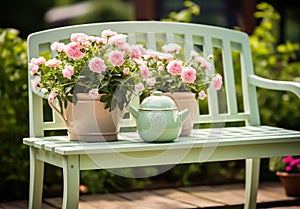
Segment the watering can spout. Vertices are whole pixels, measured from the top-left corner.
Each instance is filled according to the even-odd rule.
[[[180,119],[182,124],[184,121],[185,121],[190,113],[191,112],[187,109],[185,109],[180,112],[179,113]]]
[[[138,118],[139,112],[137,108],[130,104],[129,105],[129,112],[135,117],[133,118]]]

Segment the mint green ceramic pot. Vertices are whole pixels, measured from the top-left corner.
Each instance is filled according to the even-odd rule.
[[[141,139],[147,142],[169,142],[173,141],[180,135],[183,123],[189,114],[188,108],[179,112],[177,107],[175,103],[172,99],[168,97],[163,95],[161,91],[156,91],[150,96],[144,99],[139,108],[134,107],[133,105],[129,105],[129,112],[135,117],[137,124],[137,129]]]

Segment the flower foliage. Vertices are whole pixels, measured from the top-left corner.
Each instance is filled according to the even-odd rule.
[[[192,50],[190,56],[186,61],[176,58],[176,54],[181,53],[181,46],[175,43],[166,44],[162,48],[162,52],[155,51],[151,49],[146,49],[141,45],[129,45],[126,34],[119,34],[109,29],[102,31],[101,36],[92,36],[82,33],[75,33],[71,35],[69,44],[54,42],[51,46],[51,50],[55,53],[54,57],[41,56],[37,58],[32,58],[29,64],[32,77],[33,75],[32,84],[34,89],[44,92],[50,102],[53,102],[56,98],[62,104],[68,101],[76,103],[76,93],[88,93],[93,97],[97,98],[100,93],[101,95],[100,101],[106,103],[106,108],[114,109],[116,107],[123,109],[130,101],[133,95],[141,95],[146,92],[157,90],[172,92],[180,90],[191,91],[194,93],[196,98],[205,99],[207,90],[211,86],[214,90],[219,90],[222,85],[222,77],[218,74],[213,74],[210,59],[200,56],[198,52]]]
[[[291,173],[299,173],[300,171],[300,157],[298,156],[287,156],[285,157],[275,157],[270,159],[270,170],[275,171],[283,171]]]

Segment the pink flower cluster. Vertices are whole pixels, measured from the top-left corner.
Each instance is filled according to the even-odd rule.
[[[288,156],[284,158],[283,161],[286,165],[285,170],[288,172],[292,172],[294,170],[296,171],[297,169],[300,173],[300,158],[295,158],[291,156]]]
[[[207,97],[205,89],[209,86],[215,90],[220,90],[222,86],[222,75],[211,73],[212,67],[208,59],[199,55],[196,51],[192,50],[189,58],[186,62],[176,58],[176,54],[181,53],[181,45],[174,43],[167,44],[162,47],[163,52],[159,52],[151,49],[145,49],[141,44],[129,45],[126,34],[119,34],[108,29],[103,31],[100,37],[92,36],[82,33],[72,33],[70,39],[70,43],[66,43],[55,42],[50,46],[56,56],[47,60],[44,57],[32,58],[29,64],[31,75],[35,77],[32,82],[34,89],[42,88],[47,89],[49,101],[53,101],[56,97],[62,97],[67,98],[67,95],[74,92],[66,92],[70,89],[74,89],[72,85],[76,85],[81,78],[95,78],[92,85],[84,83],[83,85],[86,91],[93,97],[97,97],[101,90],[103,82],[107,85],[114,79],[127,78],[125,79],[135,81],[129,85],[132,91],[140,92],[147,88],[151,90],[158,89],[167,82],[168,86],[182,86],[182,83],[198,94],[197,98],[204,99]],[[80,74],[82,69],[87,66],[89,75]],[[175,85],[168,84],[173,82]],[[107,92],[107,89],[102,91]],[[85,81],[90,79],[83,79]]]

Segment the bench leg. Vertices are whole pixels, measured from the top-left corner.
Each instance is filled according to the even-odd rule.
[[[77,156],[64,156],[63,163],[63,179],[64,183],[63,194],[63,201],[62,208],[65,209],[76,209],[78,208],[79,200],[79,185],[80,181],[79,176],[80,176],[79,163],[79,157]]]
[[[40,209],[42,206],[42,196],[43,188],[44,168],[44,162],[36,159],[36,150],[34,147],[30,147],[30,173],[29,192],[29,206],[28,204],[29,209]]]
[[[244,209],[255,209],[256,207],[257,194],[259,181],[260,160],[259,158],[256,158],[252,159],[246,159],[246,173],[245,192],[245,202]]]

